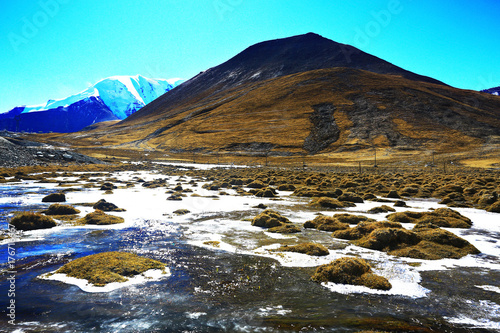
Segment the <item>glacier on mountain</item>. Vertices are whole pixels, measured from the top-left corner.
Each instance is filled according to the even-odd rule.
[[[24,107],[23,113],[44,111],[61,107],[66,107],[79,101],[92,97],[100,98],[104,103],[118,119],[122,120],[171,89],[183,82],[181,79],[152,79],[139,75],[133,76],[114,76],[103,79],[85,90],[79,93],[60,100],[50,100],[45,104]]]
[[[183,82],[181,79],[152,79],[138,75],[134,76],[114,76],[106,78],[89,87],[80,93],[59,100],[49,99],[46,104],[16,107],[6,112],[0,114],[0,130],[36,132],[71,132],[78,131],[92,124],[99,122],[124,119],[144,106]]]

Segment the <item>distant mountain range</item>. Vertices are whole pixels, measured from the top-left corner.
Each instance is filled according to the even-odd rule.
[[[490,93],[490,94],[498,96],[500,95],[500,86],[498,87],[492,88],[484,90],[481,91],[483,92]]]
[[[155,150],[168,153],[197,153],[264,154],[294,156],[310,154],[351,152],[378,147],[404,154],[409,151],[452,153],[473,149],[488,149],[497,142],[500,135],[500,99],[496,96],[451,87],[435,79],[411,72],[349,45],[341,44],[313,33],[258,43],[249,47],[222,64],[205,70],[171,91],[161,96],[120,122],[95,126],[89,131],[60,135],[52,135],[50,139],[78,147],[98,149],[94,143],[128,150]]]
[[[95,123],[113,120],[122,120],[181,83],[181,79],[149,79],[137,74],[136,76],[115,76],[104,79],[80,93],[58,100],[50,100],[45,104],[30,106],[19,106],[5,113],[0,113],[0,128],[12,131],[41,132],[75,132]]]

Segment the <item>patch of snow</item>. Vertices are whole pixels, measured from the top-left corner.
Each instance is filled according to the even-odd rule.
[[[135,76],[112,76],[101,80],[94,85],[78,93],[65,98],[56,100],[50,99],[44,104],[25,106],[23,113],[40,112],[61,107],[66,107],[77,102],[93,97],[100,98],[119,119],[123,119],[173,88],[184,81],[178,78],[168,79],[152,79],[146,78],[140,75]]]
[[[171,274],[168,268],[165,268],[165,273],[158,269],[153,269],[149,270],[130,278],[124,282],[113,282],[101,287],[93,285],[86,280],[67,276],[66,274],[57,273],[49,274],[51,273],[44,274],[38,277],[39,279],[58,281],[68,284],[76,285],[85,292],[93,293],[100,292],[109,292],[121,288],[152,281],[156,281],[170,276]]]
[[[495,292],[500,294],[500,287],[488,285],[476,285],[476,287],[487,291]]]

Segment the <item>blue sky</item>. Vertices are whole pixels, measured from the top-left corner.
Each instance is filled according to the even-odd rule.
[[[142,75],[155,78],[189,78],[206,69],[222,63],[247,47],[258,42],[310,32],[314,32],[335,41],[352,45],[406,69],[441,80],[453,86],[466,89],[483,89],[500,85],[500,19],[500,1],[496,0],[310,0],[118,0],[25,0],[11,1],[1,0],[0,19],[0,113],[18,105],[45,103],[48,98],[58,99],[81,91],[102,78],[115,75]]]

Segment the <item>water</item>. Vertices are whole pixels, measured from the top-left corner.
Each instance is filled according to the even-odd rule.
[[[145,189],[139,185],[128,189],[116,189],[113,194],[105,195],[96,188],[67,193],[68,204],[73,204],[85,214],[93,210],[89,207],[80,205],[103,198],[128,211],[114,214],[126,217],[124,225],[83,227],[61,226],[47,230],[27,232],[14,244],[8,240],[2,241],[0,248],[2,270],[7,269],[8,243],[16,249],[15,299],[16,303],[16,326],[9,325],[7,315],[9,275],[4,274],[0,280],[0,330],[8,332],[293,332],[299,331],[352,332],[369,329],[390,331],[441,332],[500,332],[500,227],[496,215],[472,209],[457,209],[472,219],[474,224],[471,230],[451,230],[472,242],[484,253],[456,260],[425,261],[392,257],[380,252],[359,248],[331,238],[329,233],[310,230],[292,236],[270,234],[250,225],[247,219],[256,215],[260,210],[252,207],[262,202],[278,210],[295,222],[303,222],[313,218],[317,212],[303,205],[307,200],[289,197],[289,192],[281,192],[282,201],[251,197],[221,196],[217,199],[206,197],[215,193],[201,188],[201,182],[193,191],[203,197],[186,197],[181,201],[167,201],[166,188]],[[108,292],[91,293],[83,291],[77,286],[38,278],[42,274],[54,271],[70,260],[95,253],[114,250],[129,251],[167,263],[172,275],[163,279],[125,287]],[[376,272],[388,278],[394,286],[390,292],[379,292],[358,287],[330,284],[319,284],[309,281],[316,266],[346,255],[358,255],[370,261]],[[48,207],[41,200],[45,194],[59,190],[55,184],[42,184],[26,181],[22,183],[0,187],[1,227],[5,228],[13,211]],[[291,253],[277,254],[266,250],[281,244],[292,244],[307,240],[327,244],[331,253],[328,257],[317,258]],[[179,178],[151,173],[127,173],[112,174],[122,182],[138,177],[148,181],[159,177],[166,178],[169,184],[177,184]],[[416,211],[440,206],[433,199],[407,202]],[[351,212],[362,213],[379,203],[368,203],[351,208]],[[190,209],[190,214],[179,216],[172,213],[179,208]],[[220,241],[218,248],[206,241]],[[188,189],[189,177],[181,185]],[[383,220],[384,213],[371,216]]]

